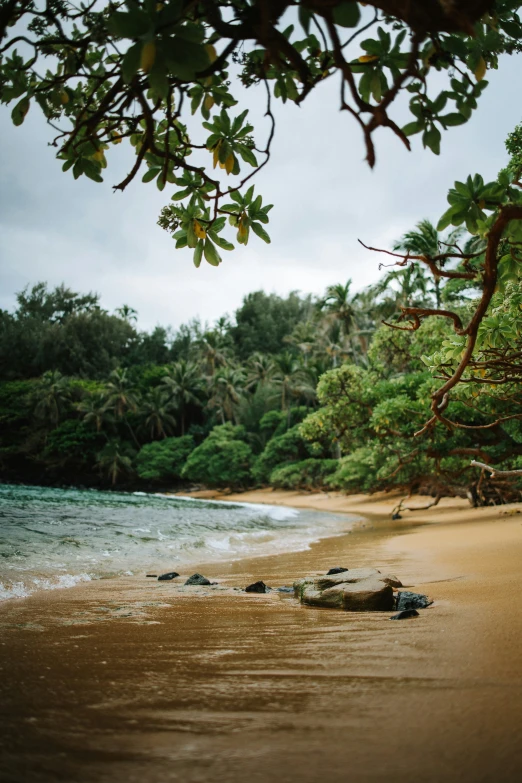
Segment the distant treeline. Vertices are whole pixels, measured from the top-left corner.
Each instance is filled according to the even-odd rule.
[[[388,273],[377,285],[352,295],[349,283],[330,286],[321,298],[294,292],[285,297],[260,291],[249,294],[231,318],[224,316],[210,326],[194,320],[175,331],[158,325],[150,334],[136,329],[136,312],[126,304],[111,314],[102,308],[97,294],[78,294],[63,286],[51,290],[42,282],[18,294],[15,312],[0,311],[0,469],[3,480],[127,488],[190,485],[239,488],[270,485],[287,488],[337,488],[353,492],[396,488],[438,495],[466,495],[475,503],[490,503],[519,497],[518,483],[493,481],[469,464],[474,457],[505,467],[522,466],[522,429],[517,418],[496,428],[475,430],[435,428],[424,438],[413,437],[428,415],[430,392],[439,381],[431,371],[441,351],[452,351],[452,331],[442,319],[429,319],[415,333],[393,330],[380,323],[393,317],[400,305],[425,306],[449,302],[464,315],[475,292],[461,284],[434,282],[416,265]],[[451,404],[460,423],[488,424],[493,410],[506,416],[518,404],[507,394],[490,392],[479,397],[465,383]]]

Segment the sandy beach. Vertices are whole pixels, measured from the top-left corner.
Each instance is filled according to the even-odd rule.
[[[273,586],[291,584],[294,578],[338,566],[372,565],[397,575],[407,587],[430,595],[435,602],[416,619],[389,623],[389,613],[356,614],[308,608],[281,594],[253,595],[228,590],[179,595],[170,584],[137,577],[105,580],[7,602],[0,606],[0,705],[2,726],[0,779],[6,783],[41,781],[143,783],[162,781],[192,783],[300,783],[377,781],[494,783],[522,780],[522,616],[519,607],[522,584],[522,514],[517,506],[471,509],[466,501],[446,500],[431,510],[404,513],[401,521],[389,520],[397,498],[259,491],[226,496],[227,500],[285,505],[358,515],[365,521],[348,534],[320,540],[305,551],[219,564],[201,563],[199,570],[225,587],[242,587],[258,578]],[[416,498],[410,504],[422,505],[426,499]]]

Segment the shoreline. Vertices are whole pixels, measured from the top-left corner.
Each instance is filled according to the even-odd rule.
[[[519,722],[522,717],[522,677],[519,664],[522,623],[518,607],[522,581],[522,517],[519,506],[471,509],[466,501],[445,502],[427,511],[405,512],[401,521],[389,519],[397,498],[262,491],[223,496],[223,501],[265,503],[364,516],[370,524],[345,535],[325,538],[300,551],[207,565],[207,574],[229,589],[211,596],[173,593],[169,583],[133,578],[92,582],[0,604],[1,647],[2,780],[148,783],[160,779],[190,783],[238,783],[247,777],[259,783],[319,783],[325,776],[337,783],[354,781],[502,783],[516,781],[522,774]],[[429,594],[436,602],[413,620],[389,624],[389,613],[355,614],[303,607],[281,594],[255,595],[231,591],[259,578],[275,586],[335,566],[372,565],[397,575],[406,587]]]

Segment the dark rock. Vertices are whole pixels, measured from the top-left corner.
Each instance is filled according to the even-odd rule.
[[[408,610],[403,610],[389,618],[391,620],[397,620],[406,619],[419,616],[419,612],[415,609],[406,609]]]
[[[209,585],[212,583],[206,578],[199,573],[195,573],[186,580],[185,584],[186,586],[205,585]]]
[[[402,516],[398,513],[396,513],[392,515],[392,520],[401,520],[402,518]]]
[[[159,576],[156,574],[146,574],[146,577],[149,578],[156,578]]]
[[[179,573],[175,572],[169,572],[164,574],[163,574],[158,577],[158,581],[168,581],[173,579],[179,576]]]
[[[345,572],[349,571],[348,570],[347,568],[339,567],[334,567],[329,570],[326,575],[328,576]]]
[[[395,608],[399,611],[414,609],[420,609],[428,607],[433,601],[426,596],[426,595],[414,593],[409,591],[399,591],[397,594],[396,604]]]
[[[266,593],[270,591],[266,584],[262,581],[258,581],[249,585],[245,588],[245,592],[254,593]]]
[[[293,594],[294,592],[294,588],[292,587],[288,587],[284,586],[276,589],[278,593],[279,592],[284,593],[288,593]]]

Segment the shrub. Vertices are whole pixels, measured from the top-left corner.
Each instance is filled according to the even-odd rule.
[[[299,425],[296,425],[280,436],[274,437],[268,442],[264,450],[258,457],[255,462],[252,470],[252,474],[255,480],[259,483],[268,483],[271,474],[274,469],[279,466],[286,463],[299,461],[308,457],[309,453],[305,442],[300,433]]]
[[[149,481],[157,481],[174,480],[180,478],[182,469],[189,455],[194,449],[194,439],[190,436],[167,438],[147,444],[140,449],[136,459],[136,470],[140,478]]]
[[[270,484],[276,488],[293,489],[306,489],[321,488],[325,486],[325,479],[333,474],[337,469],[339,465],[338,460],[332,459],[320,459],[310,458],[297,462],[291,463],[275,468],[270,475]]]
[[[251,480],[251,468],[253,460],[253,453],[251,447],[242,439],[246,436],[244,428],[227,424],[214,427],[206,440],[191,453],[182,471],[182,477],[196,482],[200,482],[210,487],[243,487],[249,484]]]

